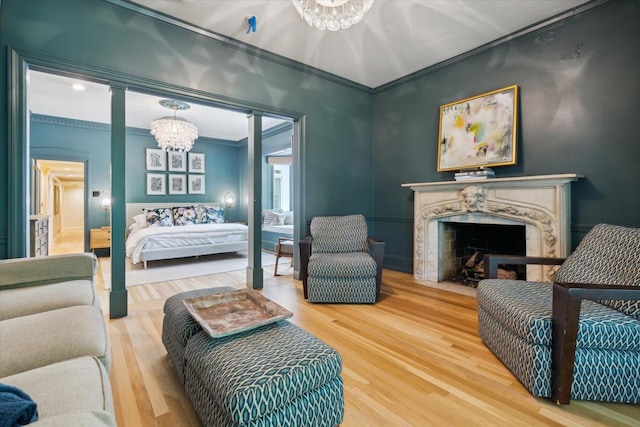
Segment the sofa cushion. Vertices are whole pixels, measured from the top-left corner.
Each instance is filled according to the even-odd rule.
[[[48,418],[73,412],[102,411],[113,414],[114,410],[113,400],[108,375],[102,363],[96,357],[81,357],[48,365],[2,378],[0,382],[17,387],[26,392],[37,404],[40,420],[44,421]],[[66,422],[57,425],[81,425],[73,423]]]
[[[81,279],[86,280],[92,280],[97,268],[97,259],[94,253],[81,253],[41,257],[19,258],[14,259],[0,260],[0,289],[21,288],[36,285]]]
[[[590,230],[573,253],[566,260],[554,276],[554,280],[558,282],[640,286],[640,229],[617,226],[606,224],[598,224]],[[601,302],[634,318],[640,319],[640,301],[610,300]]]
[[[335,253],[358,252],[364,252],[368,251],[367,237],[367,225],[363,215],[350,215],[348,216],[316,217],[312,219],[310,226],[310,231],[313,238],[312,248],[314,253]]]
[[[97,356],[108,370],[110,366],[109,340],[105,323],[101,309],[97,306],[74,306],[1,321],[0,322],[0,377],[6,376],[41,367],[50,364],[82,356]]]
[[[478,305],[524,341],[533,344],[551,346],[552,283],[515,280],[485,279],[478,284],[477,293]],[[640,350],[640,321],[596,302],[587,300],[582,302],[577,340],[577,347],[605,349],[632,350]]]
[[[88,280],[74,280],[57,283],[35,286],[2,290],[0,296],[0,320],[4,320],[17,317],[78,305],[99,305],[99,298],[94,287],[92,282]]]

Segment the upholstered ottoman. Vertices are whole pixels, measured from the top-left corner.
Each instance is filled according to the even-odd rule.
[[[183,368],[184,362],[184,350],[189,339],[194,335],[203,330],[200,326],[192,317],[184,305],[183,300],[186,299],[234,291],[235,289],[231,287],[219,287],[213,288],[201,289],[179,293],[168,298],[165,302],[163,309],[164,313],[162,335],[162,340],[172,364],[181,382],[184,384]]]
[[[189,298],[234,290],[230,288],[213,288],[178,294],[168,299],[164,310],[163,339],[171,360],[200,419],[207,426],[335,426],[341,423],[344,413],[343,384],[340,374],[342,366],[339,353],[309,333],[287,321],[278,322],[252,330],[221,338],[212,338],[192,319],[181,300]]]

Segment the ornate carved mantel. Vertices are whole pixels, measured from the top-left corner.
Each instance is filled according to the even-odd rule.
[[[415,192],[414,205],[414,277],[419,281],[442,281],[442,240],[440,236],[443,222],[457,222],[491,224],[524,225],[526,230],[526,252],[528,256],[566,257],[570,251],[571,183],[583,177],[575,174],[554,175],[441,182],[403,184],[402,187],[409,187]],[[532,280],[549,280],[551,270],[531,265],[527,270],[527,279]]]

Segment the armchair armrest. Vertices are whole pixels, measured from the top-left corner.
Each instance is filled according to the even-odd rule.
[[[59,282],[84,279],[92,281],[97,268],[97,257],[91,253],[80,253],[82,254],[58,255],[45,257],[9,259],[0,261],[0,289],[8,289],[40,285]]]
[[[502,255],[496,255],[488,254],[483,257],[484,267],[484,278],[489,279],[493,279],[497,278],[497,274],[498,266],[507,264],[514,265],[536,264],[541,265],[560,265],[564,262],[565,258],[539,257],[520,256]]]
[[[300,279],[303,283],[303,287],[304,297],[306,300],[308,297],[307,285],[308,271],[308,266],[309,258],[312,252],[312,248],[311,247],[313,239],[311,236],[307,236],[299,241],[300,259],[300,274],[299,272]]]
[[[380,300],[381,286],[381,281],[383,265],[385,245],[384,241],[370,237],[367,238],[368,241],[369,251],[376,263],[376,301]]]
[[[553,282],[552,330],[552,394],[551,398],[558,404],[568,404],[570,400],[573,377],[573,372],[581,303],[583,299],[594,300],[606,300],[610,299],[627,300],[640,300],[640,286],[571,283]]]

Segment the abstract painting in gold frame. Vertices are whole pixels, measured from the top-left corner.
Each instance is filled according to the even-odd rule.
[[[444,105],[440,106],[440,118],[437,171],[446,171],[483,168],[496,166],[511,165],[516,164],[517,118],[518,86],[514,85]]]

